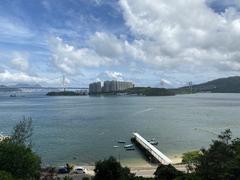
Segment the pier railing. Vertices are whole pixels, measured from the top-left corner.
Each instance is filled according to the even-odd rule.
[[[161,152],[154,146],[151,144],[139,134],[135,132],[136,133],[133,133],[135,140],[146,150],[153,156],[156,160],[165,165],[171,164],[173,162],[170,159]]]

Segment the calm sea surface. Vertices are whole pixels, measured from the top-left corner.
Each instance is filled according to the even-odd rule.
[[[125,162],[145,162],[139,151],[126,152],[120,144],[118,150],[112,147],[117,144],[117,140],[125,140],[129,142],[133,132],[137,131],[147,139],[155,138],[159,142],[158,149],[170,157],[190,150],[198,149],[202,147],[207,147],[212,138],[216,138],[216,134],[229,127],[235,136],[240,136],[240,94],[205,94],[181,95],[170,97],[132,97],[120,96],[116,97],[112,96],[106,97],[48,97],[43,93],[22,93],[23,97],[10,98],[8,94],[0,94],[0,131],[8,135],[11,131],[13,126],[24,116],[29,116],[33,118],[34,133],[33,140],[34,144],[33,148],[42,158],[44,164],[60,165],[68,162],[91,165],[97,160],[113,155],[117,157],[120,153],[121,160]]]

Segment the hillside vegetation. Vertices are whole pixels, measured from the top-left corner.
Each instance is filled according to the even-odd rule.
[[[135,95],[152,96],[170,96],[175,95],[175,93],[167,89],[163,88],[158,88],[142,87],[135,87],[133,88],[127,89],[126,92],[128,95]]]
[[[187,86],[175,89],[172,89],[172,91],[178,94],[187,93],[207,92],[218,93],[240,93],[240,76],[233,76],[235,77],[221,78],[204,83],[192,86],[192,91],[191,88],[188,86]]]

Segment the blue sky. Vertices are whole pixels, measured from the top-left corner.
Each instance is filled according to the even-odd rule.
[[[77,86],[86,87],[91,81],[116,80],[123,80],[132,81],[139,86],[160,86],[160,82],[164,82],[164,86],[169,87],[183,86],[190,81],[197,83],[221,77],[239,75],[240,65],[240,44],[237,40],[240,36],[240,5],[238,0],[196,0],[192,2],[188,0],[181,0],[177,2],[173,0],[65,0],[38,0],[34,1],[24,0],[0,0],[0,84],[31,83],[39,83],[46,86],[60,86],[61,75],[65,74],[69,86]]]

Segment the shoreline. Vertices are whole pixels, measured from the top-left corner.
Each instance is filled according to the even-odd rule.
[[[151,164],[146,161],[144,162],[136,163],[138,162],[131,163],[127,163],[123,161],[122,163],[121,161],[122,166],[127,167],[129,168],[132,173],[136,174],[136,176],[149,177],[154,177],[154,173],[156,170],[158,166],[157,164]],[[182,159],[182,155],[173,155],[175,156],[170,156],[170,160],[171,159],[173,163],[172,164],[175,168],[181,171],[186,172],[186,168],[184,164],[181,164]],[[86,170],[87,168],[88,175],[94,176],[94,170],[95,166],[91,165],[87,165],[89,166],[83,166]]]
[[[155,165],[153,164],[152,164],[145,159],[143,158],[125,158],[120,160],[121,165],[127,167],[151,167]],[[43,161],[42,166],[45,167],[50,167],[48,166],[55,167],[62,166],[66,164],[66,163],[74,165],[78,165],[86,167],[94,167],[95,163],[96,162],[100,160],[104,160],[105,159],[101,159],[91,162],[81,162],[71,161],[67,161],[63,163],[44,163]],[[177,155],[172,155],[168,156],[171,161],[172,159],[172,164],[174,165],[181,164],[182,158],[182,154],[175,154]],[[118,160],[116,156],[115,158]]]
[[[148,162],[145,160],[138,161],[137,159],[135,160],[127,161],[127,159],[125,159],[121,161],[120,162],[123,167],[128,167],[130,170],[132,174],[133,172],[136,176],[149,177],[154,177],[154,173],[156,170],[158,166],[158,164],[152,164]],[[176,155],[168,157],[172,160],[173,163],[171,164],[177,169],[181,171],[186,172],[186,169],[184,164],[181,164],[182,156],[183,155]],[[70,164],[78,166],[81,166],[87,170],[87,176],[93,176],[95,175],[94,171],[95,165],[84,165],[80,163],[68,163]],[[62,175],[58,175],[59,177]]]

